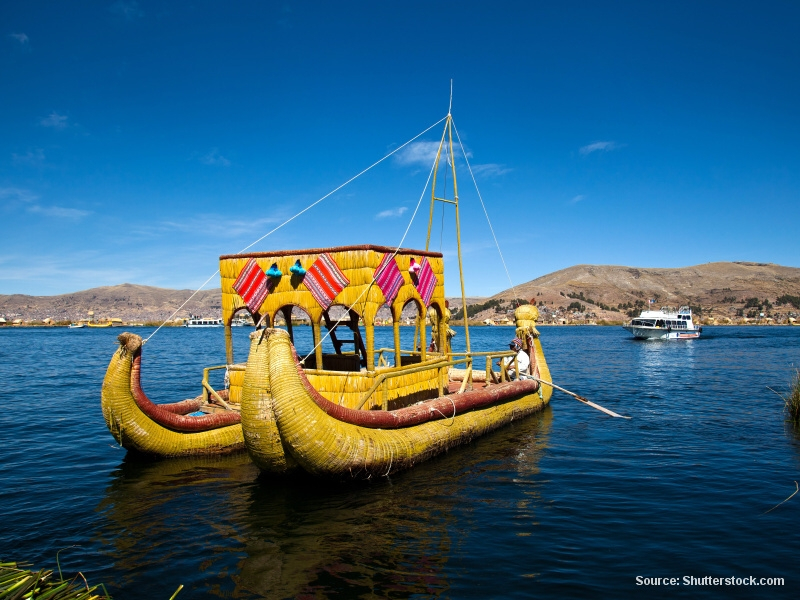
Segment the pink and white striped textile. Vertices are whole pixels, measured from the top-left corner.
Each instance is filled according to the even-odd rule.
[[[426,307],[430,305],[431,298],[436,285],[438,281],[426,257],[424,258],[420,266],[416,288]]]
[[[383,294],[387,304],[391,305],[400,289],[404,281],[393,254],[386,253],[374,274],[375,282],[381,290]]]

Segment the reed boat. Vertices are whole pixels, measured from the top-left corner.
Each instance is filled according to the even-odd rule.
[[[458,191],[452,149],[452,118],[448,115],[432,174],[430,211],[425,249],[364,245],[221,255],[219,265],[227,364],[204,369],[201,397],[165,405],[151,403],[141,386],[142,338],[132,333],[122,334],[106,374],[100,399],[108,428],[122,446],[141,453],[159,456],[222,453],[244,447],[260,470],[273,474],[304,473],[338,479],[382,477],[407,468],[545,408],[552,393],[551,379],[536,327],[538,311],[535,305],[518,303],[515,313],[516,337],[531,366],[520,374],[518,352],[504,349],[472,351],[465,310],[463,352],[454,352],[451,343],[450,312],[445,297],[443,254],[429,250],[435,203],[454,204],[462,306],[466,306],[460,241]],[[232,326],[244,321],[254,324],[246,362],[235,361]],[[375,325],[384,306],[391,313],[392,344],[376,347]],[[452,167],[452,200],[437,196],[436,185],[439,161]],[[416,313],[413,342],[401,346],[401,322],[406,308]],[[215,390],[207,380],[210,370],[225,368],[228,375],[225,390]],[[449,140],[448,158],[442,156],[446,136]]]
[[[239,404],[243,371],[232,366],[228,369],[230,384],[228,389],[214,390],[208,382],[209,371],[219,367],[207,367],[203,373],[203,393],[195,398],[167,404],[154,404],[141,387],[142,338],[135,334],[125,332],[118,337],[119,347],[112,357],[103,382],[101,393],[101,407],[108,428],[120,445],[135,452],[161,457],[224,453],[242,449],[244,445]]]
[[[228,324],[239,311],[248,311],[258,327],[253,333],[242,386],[242,424],[246,449],[257,466],[264,472],[282,474],[303,471],[315,476],[338,479],[382,477],[407,468],[545,408],[553,389],[538,382],[551,380],[536,328],[538,309],[525,303],[515,310],[516,335],[530,361],[530,372],[512,381],[509,373],[517,373],[517,352],[503,349],[478,352],[471,351],[468,322],[464,321],[466,352],[454,352],[451,345],[450,312],[445,298],[443,254],[428,250],[435,201],[455,204],[462,300],[465,304],[459,233],[455,161],[446,161],[453,169],[454,201],[436,197],[437,170],[445,140],[444,134],[434,166],[427,244],[424,250],[368,245],[229,255],[220,257],[223,321]],[[305,313],[312,329],[313,349],[298,355],[292,316],[299,311]],[[382,306],[390,309],[394,346],[375,348],[375,323]],[[400,325],[405,306],[412,304],[417,312],[413,345],[402,349]],[[451,117],[444,126],[452,148]],[[334,352],[323,351],[328,336]],[[349,339],[339,338],[345,330]]]
[[[270,473],[288,473],[300,469],[315,475],[337,478],[365,478],[386,475],[402,470],[544,408],[550,399],[551,388],[531,379],[508,380],[506,372],[495,373],[491,366],[493,360],[515,355],[510,351],[454,353],[424,352],[422,344],[414,350],[394,352],[401,359],[392,366],[355,369],[359,355],[323,355],[323,369],[307,368],[294,349],[290,333],[284,329],[268,328],[252,333],[242,398],[242,420],[246,447],[257,466]],[[538,336],[525,335],[536,379],[551,380]],[[523,332],[535,331],[535,319],[525,319],[537,312],[531,305],[517,308],[517,324]],[[332,370],[338,360],[344,360],[353,357],[353,369]],[[488,366],[482,377],[473,377],[473,365],[484,360]],[[382,349],[371,356],[392,354],[394,349]]]

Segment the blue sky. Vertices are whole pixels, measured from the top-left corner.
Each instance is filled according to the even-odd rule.
[[[515,284],[575,264],[619,264],[643,267],[679,267],[714,261],[745,260],[800,266],[797,229],[800,183],[800,4],[793,2],[334,2],[160,2],[123,0],[72,3],[30,1],[2,2],[0,17],[0,294],[52,295],[125,282],[173,288],[197,288],[216,270],[218,255],[237,252],[447,115],[450,80],[454,81],[453,116]],[[399,244],[430,172],[430,148],[441,136],[440,125],[254,247],[256,251],[366,243]],[[458,159],[467,294],[490,295],[509,286],[471,179]],[[459,294],[451,226],[443,234],[437,211],[431,248],[446,252],[447,294]],[[424,247],[429,197],[427,192],[404,246]]]

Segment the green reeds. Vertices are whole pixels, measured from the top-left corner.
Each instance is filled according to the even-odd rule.
[[[29,564],[13,562],[7,562],[0,560],[0,600],[112,600],[103,583],[90,587],[83,574],[79,572],[72,580],[64,580],[60,568],[57,576],[50,570],[33,571],[26,568]],[[185,586],[181,584],[169,599],[174,600]]]
[[[795,369],[789,391],[786,395],[777,392],[771,388],[768,388],[782,398],[785,404],[784,409],[789,421],[796,425],[800,426],[800,369]]]
[[[787,414],[792,422],[796,424],[800,424],[800,369],[796,369],[792,379],[789,394],[784,398]]]
[[[58,576],[54,576],[53,570],[44,570],[34,571],[24,568],[29,565],[13,562],[0,562],[0,600],[111,600],[104,587],[101,594],[97,591],[102,585],[89,586],[81,574],[70,580],[65,580]]]

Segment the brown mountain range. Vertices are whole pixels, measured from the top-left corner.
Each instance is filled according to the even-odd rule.
[[[786,302],[786,296],[800,298],[800,268],[782,266],[769,263],[739,262],[716,262],[681,268],[638,268],[622,266],[590,265],[578,265],[549,274],[502,292],[491,298],[499,300],[512,300],[516,296],[557,311],[560,306],[564,312],[573,301],[581,304],[598,319],[621,320],[645,306],[653,305],[658,308],[664,305],[676,307],[687,305],[699,308],[704,318],[734,318],[762,312],[778,315],[797,312],[798,307]],[[778,298],[785,298],[780,305]]]
[[[127,322],[160,322],[170,317],[192,294],[192,290],[174,290],[126,283],[120,285],[94,288],[79,292],[54,296],[0,295],[0,315],[8,320],[20,318],[26,321],[39,321],[48,318],[58,321],[75,321],[89,318],[89,312],[93,311],[95,320],[103,320],[107,318],[120,318]],[[186,317],[191,314],[208,317],[219,317],[221,313],[221,291],[217,288],[198,292],[179,312],[175,317]]]
[[[765,311],[775,315],[797,312],[797,308],[785,302],[779,305],[779,297],[800,297],[800,269],[767,263],[737,262],[717,262],[682,268],[643,268],[597,265],[578,265],[543,276],[492,296],[490,300],[509,301],[515,297],[538,303],[544,317],[577,312],[568,306],[575,302],[585,307],[582,313],[596,319],[624,320],[627,312],[636,312],[652,299],[657,307],[663,305],[700,307],[703,316],[721,318]],[[131,284],[123,284],[55,296],[0,295],[0,315],[9,320],[20,318],[26,321],[42,320],[49,317],[57,321],[74,321],[87,318],[90,310],[97,320],[116,317],[129,322],[161,321],[170,317],[193,293],[189,290],[174,290]],[[208,317],[219,317],[221,313],[220,292],[219,288],[199,292],[174,316],[183,317],[193,314]],[[480,319],[497,314],[492,306],[475,317]],[[486,302],[487,298],[468,298],[468,305]],[[453,299],[453,309],[460,304],[460,299]],[[762,308],[753,307],[753,301],[754,297]]]

